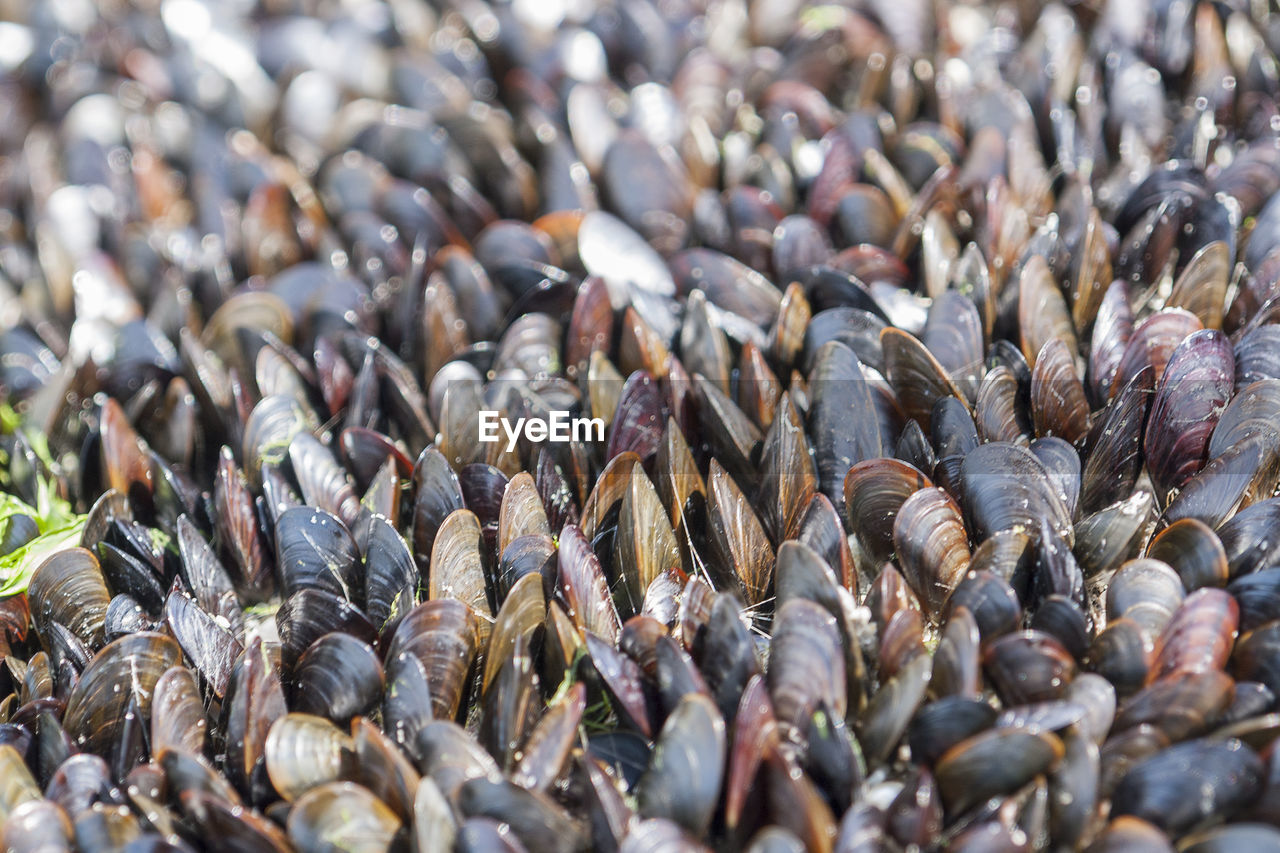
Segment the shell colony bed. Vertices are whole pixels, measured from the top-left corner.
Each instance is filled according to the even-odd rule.
[[[0,1],[0,850],[28,851],[830,851],[1280,850],[1280,225],[1280,15],[1270,3],[1089,0],[1068,5],[895,0],[803,5],[795,0],[264,0]],[[602,435],[482,441],[485,418],[528,423],[595,418]]]

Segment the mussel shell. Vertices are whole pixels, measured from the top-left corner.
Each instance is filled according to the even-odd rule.
[[[803,367],[807,372],[812,370],[822,346],[829,341],[838,341],[853,350],[860,362],[884,373],[883,353],[880,342],[880,332],[886,325],[886,321],[870,311],[848,306],[837,306],[816,313],[811,319],[804,333]]]
[[[701,671],[724,718],[731,719],[736,712],[747,683],[762,670],[748,626],[741,617],[737,601],[730,595],[721,593],[715,597],[701,646]]]
[[[457,799],[459,809],[463,815],[491,817],[506,824],[528,849],[567,852],[582,849],[586,843],[585,829],[547,797],[521,788],[509,782],[477,778],[463,783],[458,790]]]
[[[118,595],[113,597],[108,605],[104,618],[103,632],[105,641],[109,642],[127,634],[139,631],[154,630],[156,625],[139,603],[128,595]]]
[[[1221,672],[1210,670],[1197,673],[1177,674],[1160,679],[1127,699],[1120,706],[1112,729],[1116,733],[1138,725],[1149,724],[1155,726],[1171,741],[1176,742],[1202,733],[1218,720],[1232,699],[1233,680]]]
[[[397,477],[407,480],[412,477],[415,465],[399,445],[388,436],[377,431],[361,427],[351,427],[343,430],[338,439],[338,446],[341,459],[354,476],[356,488],[367,489],[378,470],[390,457],[393,461]]]
[[[756,464],[759,460],[763,436],[752,420],[723,392],[714,384],[695,374],[694,378],[700,394],[699,419],[709,447],[720,465],[736,479],[753,489],[761,474]],[[758,390],[760,382],[749,383]]]
[[[1076,544],[1072,551],[1081,569],[1088,578],[1108,569],[1118,568],[1125,561],[1137,556],[1154,523],[1154,498],[1149,491],[1139,490],[1127,498],[1122,499],[1082,519],[1076,526]]]
[[[1077,660],[1081,659],[1086,652],[1091,636],[1090,624],[1085,613],[1076,601],[1064,595],[1054,594],[1042,599],[1030,623],[1031,628],[1054,637]]]
[[[1007,704],[1023,704],[1060,698],[1077,669],[1074,659],[1058,640],[1034,629],[1004,635],[990,642],[984,653],[984,666],[998,693]]]
[[[61,763],[46,787],[45,796],[65,809],[71,816],[76,816],[92,807],[95,802],[106,800],[111,786],[110,771],[105,761],[97,755],[81,753],[69,757]]]
[[[849,526],[865,553],[873,560],[881,563],[893,554],[893,532],[898,512],[907,499],[913,494],[932,485],[928,477],[907,463],[894,459],[880,458],[861,462],[849,468],[843,484],[842,504],[848,514]]]
[[[1186,591],[1178,575],[1166,563],[1148,558],[1125,563],[1111,578],[1106,591],[1105,607],[1107,619],[1131,618],[1145,629],[1152,640],[1163,630],[1185,597]]]
[[[546,616],[546,603],[543,592],[545,580],[540,573],[532,572],[520,577],[511,588],[495,620],[486,652],[482,690],[487,690],[500,665],[507,659],[507,655],[515,646],[519,637],[530,643],[543,626]]]
[[[1238,391],[1222,413],[1215,427],[1208,446],[1209,458],[1216,458],[1232,446],[1255,435],[1267,436],[1269,440],[1274,441],[1275,425],[1280,417],[1280,380],[1262,380],[1243,387],[1237,385]]]
[[[770,694],[783,735],[801,743],[803,728],[816,709],[822,706],[843,717],[846,705],[845,669],[840,634],[835,619],[815,603],[804,599],[791,599],[782,605],[773,622],[773,644],[768,675]]]
[[[1234,345],[1234,351],[1236,358],[1236,386],[1242,389],[1255,382],[1272,379],[1280,379],[1280,327],[1271,324],[1257,326],[1244,334]]]
[[[303,590],[321,591],[355,602],[361,587],[358,576],[359,553],[354,540],[344,523],[335,516],[323,510],[310,507],[297,507],[285,511],[276,522],[275,533],[277,562],[281,585],[281,595],[286,599]]]
[[[301,713],[291,713],[277,719],[272,725],[266,740],[264,750],[267,770],[274,788],[286,800],[293,802],[311,790],[327,783],[353,777],[355,758],[351,738],[326,719]]]
[[[1077,519],[1082,476],[1082,466],[1080,457],[1075,448],[1064,439],[1054,436],[1035,439],[1030,443],[1029,448],[1046,470],[1053,490],[1073,520]]]
[[[1005,579],[995,572],[985,569],[971,571],[957,586],[949,600],[947,608],[949,614],[962,606],[971,613],[977,625],[983,642],[987,643],[1016,629],[1022,622],[1022,607],[1016,592]]]
[[[908,730],[908,738],[913,760],[932,766],[950,748],[967,738],[991,727],[996,720],[997,712],[989,703],[976,698],[952,695],[940,698],[926,704],[915,715]]]
[[[224,552],[228,552],[242,589],[251,590],[258,595],[269,594],[274,582],[269,547],[259,522],[258,512],[244,476],[236,464],[229,448],[224,446],[220,452],[214,483],[215,526],[218,537],[224,544]],[[179,521],[180,549],[182,544],[182,525]]]
[[[413,479],[415,491],[412,516],[412,542],[416,560],[421,571],[428,565],[435,537],[440,525],[449,514],[464,507],[463,494],[457,477],[443,453],[433,445],[429,445],[422,452],[415,465]]]
[[[922,342],[903,330],[890,326],[881,331],[881,345],[884,352],[886,374],[896,393],[906,417],[917,420],[923,426],[930,426],[932,408],[942,397],[953,396],[965,401],[964,392],[953,382],[948,371]],[[970,380],[969,385],[977,386],[977,365],[969,364],[960,370]]]
[[[339,465],[331,450],[308,432],[299,432],[289,443],[288,456],[293,473],[301,488],[301,494],[306,503],[336,515],[349,527],[355,524],[360,514],[360,504],[353,485],[346,473]]]
[[[120,731],[126,723],[126,710],[132,703],[144,718],[150,713],[155,684],[168,669],[182,663],[182,652],[177,643],[167,635],[143,632],[128,635],[110,643],[94,656],[67,698],[67,708],[62,720],[64,728],[82,747],[100,754],[109,754],[116,746]]]
[[[357,540],[362,556],[364,572],[363,602],[370,621],[383,633],[416,603],[420,581],[419,572],[405,539],[387,519],[376,515],[368,517],[357,530]]]
[[[285,663],[291,667],[306,649],[321,636],[333,632],[346,632],[370,644],[377,642],[378,630],[361,610],[346,599],[322,590],[307,588],[287,598],[276,612],[275,617]]]
[[[630,612],[638,612],[650,585],[663,571],[681,566],[681,557],[675,533],[656,490],[641,468],[632,468],[630,483],[619,509],[618,526],[614,541],[614,569],[621,573]]]
[[[859,719],[857,731],[869,763],[883,763],[892,753],[905,733],[912,718],[925,697],[931,669],[931,661],[926,654],[914,658],[874,694]]]
[[[1129,299],[1127,282],[1118,278],[1108,286],[1094,318],[1089,353],[1089,387],[1095,402],[1104,402],[1112,396],[1115,378],[1133,331],[1134,318]],[[1127,379],[1123,384],[1127,384],[1132,379]]]
[[[1010,728],[988,730],[973,736],[953,746],[938,759],[935,770],[940,792],[950,814],[960,814],[994,796],[1011,793],[1038,775],[1052,768],[1065,752],[1062,743],[1055,735]]]
[[[148,613],[157,614],[163,608],[166,592],[163,581],[149,564],[109,542],[98,542],[99,565],[103,576],[114,595],[123,593],[130,594],[145,606]]]
[[[987,571],[997,574],[1015,588],[1021,597],[1026,597],[1034,571],[1037,552],[1036,544],[1027,533],[1014,529],[995,532],[974,549],[969,569],[974,572]]]
[[[37,630],[43,632],[52,621],[63,624],[92,649],[101,646],[106,611],[111,598],[97,561],[91,553],[83,549],[68,549],[51,556],[38,566],[32,576],[27,589],[27,598],[30,603],[32,620]]]
[[[939,458],[965,455],[980,443],[978,432],[968,407],[957,398],[948,396],[939,399],[935,404],[931,414],[930,425],[933,449]]]
[[[183,667],[173,667],[161,676],[156,685],[152,703],[153,710],[151,722],[151,748],[156,755],[166,748],[182,749],[193,755],[202,755],[207,729],[207,720],[196,680],[190,671]]]
[[[766,508],[763,519],[772,540],[777,543],[796,537],[805,512],[817,489],[816,472],[813,467],[802,421],[789,395],[784,393],[773,421],[764,440],[761,457],[763,476],[761,487],[761,500]]]
[[[119,403],[113,398],[107,398],[100,415],[100,447],[103,473],[105,477],[104,485],[126,495],[130,502],[148,514],[153,508],[152,496],[155,489],[152,470],[139,438]]]
[[[959,507],[943,489],[931,488],[918,490],[899,507],[893,526],[895,548],[906,579],[931,615],[940,613],[951,593],[967,571],[970,563],[967,535]]]
[[[1153,379],[1157,386],[1161,383],[1167,364],[1174,350],[1188,337],[1202,327],[1198,318],[1183,309],[1166,309],[1150,315],[1135,327],[1117,366],[1109,393],[1115,394],[1146,366],[1152,366],[1154,373]]]
[[[260,637],[254,637],[233,671],[227,697],[223,704],[224,718],[222,722],[227,738],[226,772],[229,779],[255,803],[275,798],[265,767],[264,747],[271,725],[286,712],[287,708],[275,658],[265,647]]]
[[[1042,519],[1069,544],[1074,541],[1069,512],[1063,501],[1052,487],[1045,467],[1028,449],[1015,445],[993,442],[977,447],[965,457],[962,469],[963,492],[965,516],[973,525],[975,535],[982,538],[1001,530],[1018,529],[1037,535]]]
[[[1106,506],[1129,496],[1142,468],[1142,438],[1145,432],[1148,407],[1153,387],[1154,370],[1144,367],[1127,382],[1099,417],[1089,442],[1090,448],[1081,477],[1081,511],[1087,514],[1099,511]]]
[[[1273,850],[1280,849],[1280,830],[1262,823],[1240,823],[1229,826],[1213,828],[1187,836],[1181,841],[1182,849],[1191,853],[1219,853],[1223,851],[1244,849],[1259,850]]]
[[[426,670],[434,715],[441,719],[452,719],[458,712],[466,685],[466,677],[477,650],[476,614],[465,604],[455,599],[443,598],[419,604],[403,618],[389,642],[385,658],[388,662],[388,678],[393,681],[396,673],[393,662],[405,654],[416,657]]]
[[[1228,578],[1229,566],[1223,546],[1217,535],[1205,523],[1193,518],[1184,518],[1175,522],[1159,532],[1148,545],[1147,558],[1163,561],[1174,569],[1186,589],[1190,592],[1205,587],[1224,585]]]
[[[1031,380],[1031,407],[1036,433],[1041,436],[1057,436],[1071,443],[1076,443],[1086,435],[1089,423],[1089,408],[1083,384],[1076,374],[1072,355],[1061,338],[1051,338],[1036,357]]]
[[[607,350],[612,337],[614,317],[605,280],[597,276],[586,276],[578,287],[568,327],[565,357],[567,371],[574,371],[585,376],[592,353],[598,350]]]
[[[531,732],[522,750],[523,754],[513,772],[513,780],[528,790],[543,791],[556,781],[561,775],[577,737],[577,732],[585,705],[585,687],[577,685],[557,701],[550,705],[535,729]]]
[[[904,428],[895,447],[894,457],[911,465],[919,470],[935,471],[938,461],[937,456],[929,440],[925,435],[919,423],[913,420],[908,422]],[[950,400],[955,398],[945,398]]]
[[[172,592],[165,603],[165,625],[181,647],[185,655],[191,660],[215,697],[224,697],[230,679],[232,666],[242,651],[242,647],[231,632],[189,598],[180,592]]]
[[[712,549],[720,568],[723,581],[738,586],[750,606],[758,604],[766,598],[770,586],[774,554],[763,526],[751,507],[751,503],[731,475],[713,459],[708,477],[709,483],[708,520]]]
[[[567,525],[560,533],[557,587],[573,622],[586,630],[611,642],[616,641],[621,628],[620,620],[605,576],[598,559],[582,532],[576,525]]]
[[[675,821],[696,835],[706,833],[719,795],[726,749],[726,739],[724,722],[714,704],[705,697],[694,694],[684,698],[668,718],[658,737],[650,766],[640,781],[637,793],[640,813],[648,817],[664,817]]]
[[[996,365],[987,372],[980,384],[974,406],[974,417],[980,433],[985,440],[1018,443],[1026,442],[1033,427],[1027,409],[1020,400],[1021,386],[1014,373],[1003,365]]]
[[[981,693],[981,657],[980,653],[981,635],[976,621],[966,607],[951,608],[934,654],[934,663],[929,692],[935,697],[960,696],[975,696]]]
[[[1032,366],[1051,339],[1058,338],[1070,354],[1078,350],[1074,327],[1063,296],[1044,257],[1033,255],[1023,267],[1019,279],[1018,324],[1022,339],[1022,353]]]
[[[1280,567],[1262,570],[1241,576],[1227,586],[1227,590],[1239,605],[1241,632],[1246,632],[1262,625],[1280,618],[1280,589],[1277,585],[1280,581]]]
[[[387,687],[384,692],[382,705],[383,729],[389,738],[414,759],[422,757],[416,752],[420,733],[432,720],[432,703],[427,669],[417,657],[410,655],[403,655],[388,660],[384,671]]]
[[[287,826],[290,841],[300,849],[338,853],[342,851],[370,851],[388,849],[401,826],[400,820],[390,808],[365,788],[349,782],[331,782],[313,788],[299,798],[290,810]]]
[[[1158,499],[1167,504],[1171,493],[1183,487],[1205,462],[1212,431],[1234,388],[1234,363],[1229,342],[1220,331],[1202,330],[1190,334],[1172,353],[1153,400],[1143,449]]]
[[[38,787],[32,797],[24,802],[18,802],[6,810],[6,822],[0,835],[0,840],[9,848],[17,850],[42,850],[55,853],[72,851],[72,826],[64,810],[52,802],[39,799]]]
[[[292,709],[298,712],[327,717],[337,723],[345,725],[350,719],[370,709],[381,697],[384,685],[382,666],[372,648],[349,634],[331,633],[318,638],[299,658],[294,670],[294,688]]]
[[[1122,815],[1111,820],[1094,840],[1089,849],[1102,853],[1118,853],[1118,851],[1134,850],[1148,853],[1167,853],[1174,849],[1167,835],[1160,829],[1146,821],[1130,815]]]
[[[22,756],[14,746],[6,743],[0,746],[0,767],[5,771],[3,784],[0,784],[0,807],[6,820],[12,816],[13,811],[25,803],[41,800],[41,790],[33,777]]]
[[[430,600],[454,599],[463,603],[477,618],[477,641],[482,647],[487,641],[492,618],[492,605],[490,599],[490,583],[487,575],[485,562],[487,550],[481,523],[473,511],[465,509],[453,512],[441,525],[432,550],[431,570],[428,576],[428,596]]]
[[[1241,680],[1234,685],[1231,701],[1219,720],[1222,724],[1226,725],[1260,716],[1266,712],[1274,702],[1275,698],[1271,690],[1261,683]]]
[[[1213,588],[1202,588],[1191,593],[1182,603],[1156,642],[1149,679],[1153,681],[1164,676],[1181,672],[1197,672],[1224,668],[1232,650],[1237,632],[1239,607],[1235,599],[1224,590]]]
[[[803,518],[797,539],[815,551],[836,572],[841,583],[856,593],[857,577],[852,550],[843,526],[832,502],[824,494],[815,494]]]
[[[1199,740],[1173,746],[1134,765],[1120,781],[1112,798],[1113,813],[1117,815],[1133,815],[1175,835],[1180,835],[1214,813],[1229,816],[1249,803],[1260,789],[1263,775],[1262,762],[1250,749],[1236,740],[1219,741]]]
[[[413,841],[419,853],[445,853],[454,849],[457,831],[457,819],[437,784],[431,778],[421,778],[413,804]]]
[[[622,453],[629,451],[637,453],[641,459],[647,459],[658,451],[667,416],[666,405],[656,380],[646,372],[638,370],[629,375],[623,386],[609,429],[608,440],[605,453],[606,459],[612,459]]]
[[[859,462],[883,456],[887,441],[873,414],[875,410],[868,382],[864,378],[859,360],[854,351],[841,343],[829,342],[819,350],[809,377],[809,385],[814,404],[810,414],[809,427],[821,491],[829,497],[839,510],[843,511],[845,478],[850,467]]]
[[[182,560],[182,574],[198,605],[212,615],[225,620],[228,629],[239,642],[244,636],[244,619],[232,580],[213,550],[191,520],[185,514],[177,518],[178,550]]]
[[[924,344],[946,370],[949,378],[964,394],[964,398],[970,402],[974,400],[983,369],[984,341],[983,323],[978,310],[969,297],[955,290],[945,290],[935,296],[921,339]]]
[[[313,412],[305,408],[294,398],[276,395],[265,397],[255,406],[244,426],[242,455],[246,475],[253,484],[260,481],[262,467],[264,463],[278,464],[282,462],[294,437],[303,432],[313,430],[319,425]]]
[[[1188,481],[1165,510],[1165,518],[1172,522],[1189,518],[1197,519],[1216,529],[1239,508],[1265,496],[1270,496],[1280,478],[1280,451],[1269,436],[1254,435],[1235,444],[1213,459]]]

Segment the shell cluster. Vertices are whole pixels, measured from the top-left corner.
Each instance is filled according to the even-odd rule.
[[[1267,2],[1176,0],[1050,2],[719,0],[0,0],[0,851],[216,851],[1063,851],[1280,850],[1280,14]],[[601,436],[482,441],[485,416],[536,422],[565,414],[599,422]]]

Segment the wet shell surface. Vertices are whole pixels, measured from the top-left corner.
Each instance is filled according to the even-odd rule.
[[[646,0],[159,3],[0,3],[0,848],[18,853],[600,851],[1280,850],[1280,17],[1270,3],[971,3]]]

